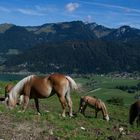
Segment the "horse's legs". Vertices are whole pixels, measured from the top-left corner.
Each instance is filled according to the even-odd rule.
[[[59,97],[59,101],[60,100],[63,111],[62,113],[62,117],[65,117],[66,104],[66,101],[64,96],[60,96],[62,97]]]
[[[72,111],[72,101],[70,96],[70,92],[67,92],[66,95],[66,100],[68,104],[69,110],[69,116],[72,117],[73,116]]]
[[[20,95],[19,105],[21,105],[24,101],[24,95]]]
[[[81,113],[85,116],[85,110],[87,106],[87,104],[85,104],[82,109]]]
[[[22,112],[26,112],[25,111],[27,107],[29,102],[30,92],[31,89],[29,85],[27,84],[24,85],[23,94],[23,102],[24,100],[22,108]]]
[[[39,103],[37,98],[34,98],[35,104],[35,105],[39,116],[41,114],[39,108]]]
[[[98,111],[99,110],[95,109],[95,118],[97,118],[97,115]]]
[[[79,108],[78,112],[82,113],[83,104],[83,100],[81,98],[80,101]]]
[[[22,113],[23,111],[24,113],[28,105],[29,101],[29,97],[28,96],[24,96],[24,101]]]

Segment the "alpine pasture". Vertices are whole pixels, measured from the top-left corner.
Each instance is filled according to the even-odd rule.
[[[48,140],[108,140],[136,140],[140,139],[140,128],[137,128],[135,124],[133,127],[129,125],[128,121],[129,109],[130,105],[136,100],[135,98],[140,92],[138,89],[135,93],[129,93],[126,91],[121,90],[116,88],[116,86],[124,85],[129,87],[137,85],[140,81],[140,80],[133,78],[128,77],[124,78],[111,76],[97,75],[84,75],[80,76],[75,76],[74,78],[77,83],[79,87],[78,91],[75,91],[71,93],[73,104],[74,117],[70,118],[68,114],[63,119],[60,114],[62,111],[60,103],[57,96],[53,96],[47,99],[41,99],[40,104],[41,116],[37,115],[37,112],[34,105],[34,101],[31,99],[29,105],[25,113],[19,113],[20,106],[17,106],[14,110],[9,110],[4,103],[0,103],[0,139],[8,140],[10,139],[21,140],[19,139]],[[78,113],[80,97],[85,95],[95,96],[101,99],[105,102],[108,109],[110,119],[109,123],[104,120],[103,121],[101,112],[99,113],[97,118],[94,118],[95,114],[95,110],[87,107],[86,112],[85,111],[86,116],[81,115],[83,114]],[[0,81],[0,96],[3,97],[4,95],[4,87],[9,83],[15,83],[19,81]],[[113,97],[117,99],[121,99],[124,104],[115,105],[106,101],[113,98]],[[67,109],[68,112],[68,106]]]

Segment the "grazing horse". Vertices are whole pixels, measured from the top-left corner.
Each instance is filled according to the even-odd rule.
[[[140,124],[140,100],[137,101],[130,106],[129,115],[129,122],[132,126],[133,124],[133,123],[135,120],[136,118],[137,128]]]
[[[10,83],[6,85],[5,90],[5,100],[7,103],[8,97],[9,95],[7,94],[10,93],[10,92],[14,86],[14,85]],[[23,95],[21,95],[17,103],[17,105],[21,105],[23,102]]]
[[[9,95],[7,105],[11,108],[15,107],[15,106],[17,102],[18,96],[23,95],[24,95],[24,99],[23,110],[21,111],[25,111],[29,102],[29,99],[32,98],[34,99],[37,111],[38,111],[38,114],[40,114],[39,107],[38,99],[41,98],[47,98],[55,94],[56,93],[61,103],[63,111],[62,114],[63,117],[65,117],[65,114],[66,104],[68,104],[69,110],[69,115],[72,116],[73,116],[72,111],[72,101],[70,95],[70,91],[73,89],[77,89],[77,86],[75,82],[71,77],[60,74],[51,74],[51,75],[44,77],[39,77],[35,75],[33,75],[26,77],[17,83],[12,89],[9,93]]]
[[[98,99],[94,97],[88,96],[83,96],[85,97],[81,97],[80,101],[79,112],[80,112],[85,115],[85,110],[87,106],[88,106],[95,109],[95,116],[97,119],[97,113],[100,111],[102,111],[103,117],[103,119],[107,120],[108,121],[109,121],[109,117],[106,106],[105,106],[104,102],[99,99]]]
[[[14,85],[10,83],[6,85],[5,90],[5,98],[9,97],[8,96],[7,92],[8,94],[12,89],[14,86]]]

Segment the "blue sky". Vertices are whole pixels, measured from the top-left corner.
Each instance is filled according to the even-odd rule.
[[[20,0],[0,0],[0,23],[12,23],[18,25],[25,25],[23,26],[32,25],[40,25],[45,23],[49,23],[60,22],[66,21],[81,20],[85,22],[96,22],[96,23],[110,27],[118,27],[122,25],[129,25],[133,27],[140,28],[140,0],[72,0]]]

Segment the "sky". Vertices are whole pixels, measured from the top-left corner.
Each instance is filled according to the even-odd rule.
[[[113,28],[115,28],[119,27],[123,25],[128,25],[136,28],[140,28],[140,0],[0,0],[0,24],[5,23],[10,23],[23,26],[26,26],[31,25],[29,26],[41,25],[47,23],[52,23],[63,22],[68,21],[81,20],[87,23],[88,22],[95,22],[98,24]]]

